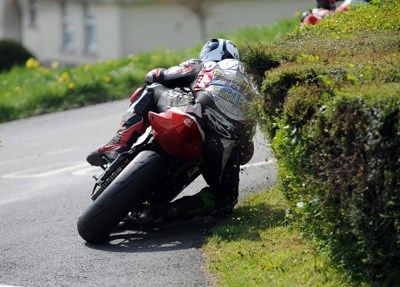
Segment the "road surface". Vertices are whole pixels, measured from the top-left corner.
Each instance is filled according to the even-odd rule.
[[[127,232],[113,236],[108,244],[97,246],[88,245],[79,236],[76,230],[76,220],[89,203],[93,180],[92,175],[99,171],[85,162],[86,153],[110,140],[117,127],[121,116],[127,107],[127,101],[123,100],[1,124],[0,126],[0,285],[27,286],[164,286],[213,286],[209,276],[205,269],[205,259],[199,248],[204,237],[214,223],[205,221],[182,224],[149,232]],[[242,168],[241,197],[257,192],[275,182],[276,168],[270,150],[262,136],[258,133],[256,153],[249,165]],[[204,180],[199,179],[187,189],[188,194],[195,192],[203,187]]]

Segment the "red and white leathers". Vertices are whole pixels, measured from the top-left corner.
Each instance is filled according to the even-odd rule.
[[[148,124],[147,113],[150,111],[156,111],[161,112],[163,103],[164,101],[166,106],[170,105],[169,101],[173,101],[174,95],[168,96],[163,95],[159,92],[154,96],[151,89],[147,86],[146,87],[137,89],[130,98],[131,105],[123,117],[116,135],[105,145],[94,151],[88,155],[87,160],[91,165],[99,166],[107,163],[104,157],[111,161],[117,157],[119,153],[127,150],[145,130]],[[145,83],[148,84],[153,83],[156,76],[159,77],[158,80],[164,79],[172,85],[174,85],[175,78],[177,78],[176,88],[180,84],[179,77],[185,77],[186,73],[190,71],[199,61],[197,60],[190,60],[179,65],[179,66],[170,68],[169,71],[162,69],[156,69],[148,73],[145,78]]]
[[[173,202],[175,210],[180,217],[188,218],[218,212],[222,213],[231,211],[237,202],[238,194],[240,165],[250,160],[253,153],[253,147],[252,138],[254,134],[254,121],[248,116],[247,109],[249,102],[255,94],[255,90],[240,61],[233,59],[226,59],[218,62],[210,61],[204,63],[197,59],[193,59],[167,69],[156,69],[149,72],[145,78],[146,87],[136,95],[123,119],[121,126],[116,135],[108,144],[88,156],[88,161],[93,164],[101,162],[101,156],[122,148],[128,148],[144,130],[148,122],[147,115],[149,111],[161,112],[173,106],[180,106],[190,113],[190,110],[202,111],[193,114],[201,125],[206,135],[203,151],[204,163],[201,167],[202,175],[209,186],[194,196],[184,197]],[[175,88],[189,88],[192,93],[186,93]]]

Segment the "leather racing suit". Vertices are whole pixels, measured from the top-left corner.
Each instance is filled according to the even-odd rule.
[[[167,69],[160,68],[150,71],[145,78],[146,88],[138,89],[131,98],[131,105],[123,118],[120,129],[110,144],[116,144],[121,143],[131,145],[145,129],[148,124],[147,115],[149,111],[162,112],[173,106],[183,108],[189,113],[193,112],[206,134],[203,149],[204,163],[200,166],[201,173],[208,186],[195,195],[183,197],[170,203],[166,217],[185,219],[211,214],[216,216],[229,214],[238,200],[238,196],[240,165],[249,161],[253,154],[254,121],[248,116],[247,108],[256,91],[245,71],[242,63],[234,59],[227,59],[217,62],[212,61],[204,63],[197,59],[193,59]],[[190,93],[177,89],[183,87],[188,88]]]

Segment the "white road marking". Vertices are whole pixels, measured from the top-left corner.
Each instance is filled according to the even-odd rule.
[[[78,163],[73,163],[73,164],[69,166],[61,163],[59,164],[52,164],[44,166],[28,169],[21,171],[4,175],[1,177],[6,178],[38,178],[45,177],[56,174],[61,173],[72,171],[75,171],[83,168],[87,168],[88,163],[84,163],[80,162]],[[56,167],[59,166],[61,165],[64,167],[58,168]],[[48,171],[42,171],[44,170],[50,170]]]
[[[92,166],[85,162],[80,161],[80,162],[61,163],[55,164],[49,164],[44,166],[33,168],[26,169],[18,172],[11,173],[1,176],[2,178],[13,179],[26,179],[32,178],[41,179],[47,177],[53,176],[58,174],[67,173],[74,176],[88,176],[90,177],[95,174],[99,174],[102,172],[101,168]],[[15,194],[10,198],[6,198],[0,199],[0,206],[2,205],[20,201],[27,200],[35,196],[40,196],[41,192],[40,189],[36,192],[26,192]],[[259,168],[263,166],[267,166],[275,163],[275,159],[269,159],[271,160],[253,163],[252,163],[241,166],[242,170],[243,169]],[[197,184],[204,185],[205,183],[204,179],[200,177],[196,180]],[[189,195],[188,190],[184,191],[180,196]],[[0,285],[0,287],[5,287],[8,285]]]
[[[86,167],[78,170],[72,173],[72,175],[80,176],[85,175],[83,176],[93,175],[93,174],[101,172],[101,170],[100,168],[95,166],[91,166],[87,167],[88,164],[86,164]]]
[[[61,154],[75,151],[77,149],[70,148],[66,149],[65,149],[48,152],[43,154],[39,154],[31,155],[20,158],[15,158],[7,160],[4,160],[0,161],[0,165],[8,165],[12,163],[19,162],[23,161],[22,162],[30,160],[34,160],[45,156],[52,156]]]
[[[50,164],[38,167],[32,168],[27,169],[7,174],[0,176],[3,178],[14,178],[12,179],[21,178],[42,178],[68,172],[75,176],[86,176],[101,172],[101,169],[98,167],[89,166],[87,162],[73,162],[71,163],[64,163]],[[252,163],[241,166],[244,169],[263,166],[269,165],[275,163],[275,159],[269,159],[271,160],[260,162]]]
[[[246,165],[242,165],[241,168],[247,168],[263,166],[272,164],[276,162],[276,160],[274,159],[270,159],[267,161],[260,162],[247,164]]]
[[[75,151],[75,149],[71,148],[66,148],[68,149],[59,150],[51,152],[47,152],[46,155],[50,155],[49,156],[61,154]]]

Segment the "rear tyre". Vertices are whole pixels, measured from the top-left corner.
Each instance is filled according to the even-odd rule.
[[[153,151],[142,151],[135,158],[104,191],[84,212],[79,218],[77,224],[78,232],[83,239],[89,243],[96,244],[105,242],[114,229],[123,219],[134,206],[141,203],[145,196],[160,186],[165,175],[167,165],[161,156]]]

